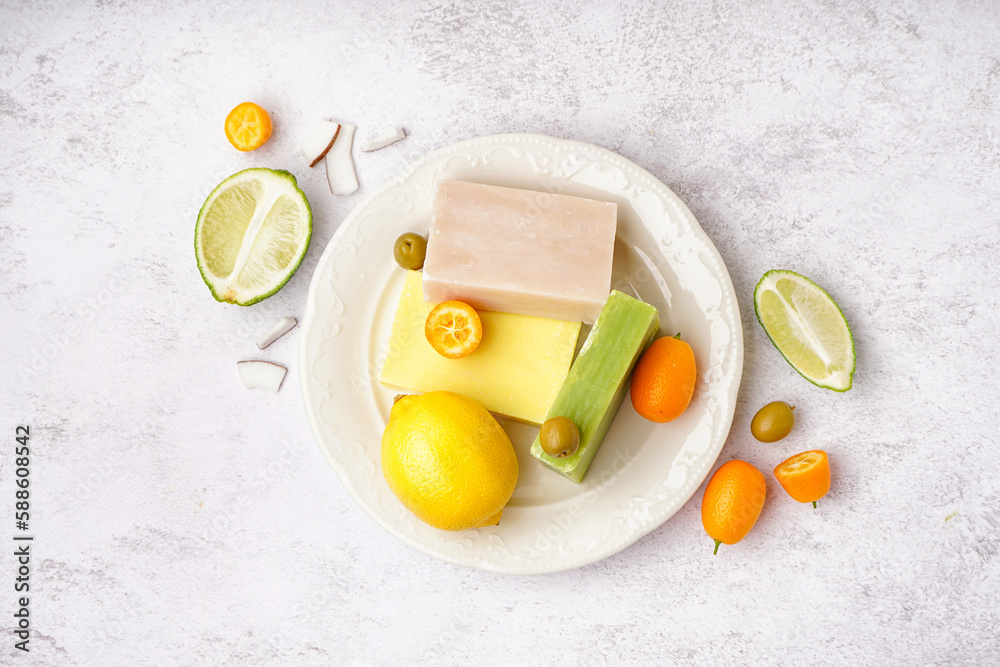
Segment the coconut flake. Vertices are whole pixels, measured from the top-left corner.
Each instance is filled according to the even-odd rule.
[[[340,129],[340,124],[325,120],[320,120],[311,132],[301,144],[302,151],[310,161],[309,167],[313,167],[323,159],[334,144]]]
[[[282,366],[265,361],[239,361],[237,366],[242,383],[247,388],[261,388],[274,392],[278,391],[287,372]]]
[[[256,342],[259,349],[263,350],[281,337],[287,333],[297,325],[297,320],[292,317],[285,317],[278,321],[273,327],[263,334],[259,336]]]
[[[403,139],[406,135],[402,127],[393,127],[385,131],[361,147],[363,152],[368,152],[376,151]]]
[[[341,124],[339,133],[333,145],[326,157],[326,167],[327,179],[332,194],[339,195],[347,195],[353,193],[358,187],[358,182],[351,151],[355,126],[348,124]]]

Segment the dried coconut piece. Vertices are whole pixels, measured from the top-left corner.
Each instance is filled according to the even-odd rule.
[[[332,194],[339,195],[349,195],[358,189],[358,182],[351,151],[355,126],[348,124],[341,124],[339,133],[332,147],[326,157],[326,170],[328,183]]]
[[[325,120],[320,120],[311,132],[301,144],[302,151],[310,161],[309,167],[313,167],[325,157],[334,144],[341,128],[340,124]]]
[[[404,129],[400,127],[393,127],[385,131],[361,147],[363,152],[369,152],[375,151],[386,147],[405,138],[406,135]]]
[[[259,337],[256,342],[259,349],[263,350],[284,335],[293,329],[297,324],[297,320],[292,317],[285,317],[280,320],[270,329]]]
[[[237,367],[242,383],[247,388],[261,388],[274,392],[278,391],[288,370],[280,365],[265,361],[239,361]]]

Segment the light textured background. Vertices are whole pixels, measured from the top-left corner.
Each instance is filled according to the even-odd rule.
[[[0,637],[0,663],[25,665],[338,664],[987,664],[1000,662],[1000,575],[998,351],[1000,258],[1000,13],[996,2],[768,2],[419,4],[406,2],[274,3],[5,2],[0,5],[0,540],[11,545],[14,426],[33,426],[32,654],[14,653],[8,629]],[[719,461],[742,457],[765,470],[796,450],[826,448],[835,462],[834,488],[816,512],[790,501],[771,480],[768,504],[750,537],[714,557],[700,524],[700,492],[671,520],[619,555],[574,571],[538,577],[495,576],[434,561],[391,538],[354,505],[314,444],[304,414],[295,366],[297,335],[289,335],[260,356],[291,366],[281,393],[247,392],[236,379],[234,361],[257,354],[252,339],[276,318],[301,312],[313,267],[341,220],[369,189],[430,149],[478,135],[522,130],[604,145],[650,170],[685,199],[728,264],[741,303],[746,350],[744,380],[731,434]],[[197,209],[214,184],[242,167],[292,168],[314,206],[315,237],[300,271],[278,295],[248,310],[213,302],[195,267],[191,237]],[[797,269],[830,289],[854,327],[859,362],[854,389],[844,396],[812,387],[783,362],[754,320],[753,284],[769,268]],[[296,148],[301,135],[322,115],[357,122],[362,142],[387,125],[402,124],[412,136],[385,151],[356,157],[362,188],[349,198],[329,196],[319,170],[303,169]],[[220,131],[227,110],[248,98],[271,110],[277,128],[270,143],[253,154],[237,154]],[[761,446],[747,427],[755,408],[777,397],[797,404],[798,428],[785,442]],[[0,614],[7,629],[14,609],[12,549],[3,546]]]

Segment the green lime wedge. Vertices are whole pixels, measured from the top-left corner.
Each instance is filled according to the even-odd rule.
[[[312,229],[312,215],[309,203],[290,172],[259,168],[242,170],[227,178],[212,191],[199,212],[195,232],[195,251],[200,273],[217,301],[247,306],[267,298],[284,286],[298,268],[309,245]]]
[[[855,365],[855,352],[852,332],[841,310],[829,294],[808,278],[789,270],[771,270],[764,274],[754,290],[754,304],[757,318],[773,344],[795,370],[815,385],[840,392],[851,389]]]

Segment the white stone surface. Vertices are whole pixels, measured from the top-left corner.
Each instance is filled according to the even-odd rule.
[[[0,406],[0,553],[1,663],[14,665],[789,664],[997,664],[1000,660],[1000,494],[998,370],[1000,366],[1000,11],[996,2],[831,2],[527,3],[241,3],[7,2],[0,9]],[[427,150],[478,135],[524,130],[607,146],[648,169],[685,199],[727,262],[741,302],[746,348],[744,379],[734,425],[719,462],[742,457],[767,472],[787,454],[816,447],[831,451],[834,487],[816,511],[791,501],[770,478],[768,503],[751,535],[714,556],[700,523],[700,491],[672,520],[617,556],[574,571],[538,577],[501,577],[437,562],[392,539],[354,505],[314,444],[303,411],[295,365],[298,328],[261,353],[252,341],[278,318],[300,315],[312,269],[340,221],[369,190]],[[247,310],[215,303],[194,266],[192,231],[200,202],[223,176],[247,166],[288,167],[298,176],[316,214],[313,243],[298,274],[275,296]],[[758,278],[769,268],[792,268],[823,284],[840,303],[855,331],[858,365],[854,388],[843,396],[813,387],[785,364],[755,321],[750,294]],[[408,138],[377,153],[357,155],[360,191],[343,199],[329,195],[321,170],[304,168],[297,146],[316,119],[328,115],[357,125],[361,143],[390,124],[406,127]],[[13,436],[22,422],[33,427],[31,654],[13,650]],[[260,102],[276,120],[273,138],[256,153],[239,154],[225,142],[221,121],[244,99]],[[774,398],[797,404],[798,428],[785,442],[762,446],[748,435],[752,412]],[[291,368],[280,394],[247,391],[239,384],[235,361],[263,357]]]

